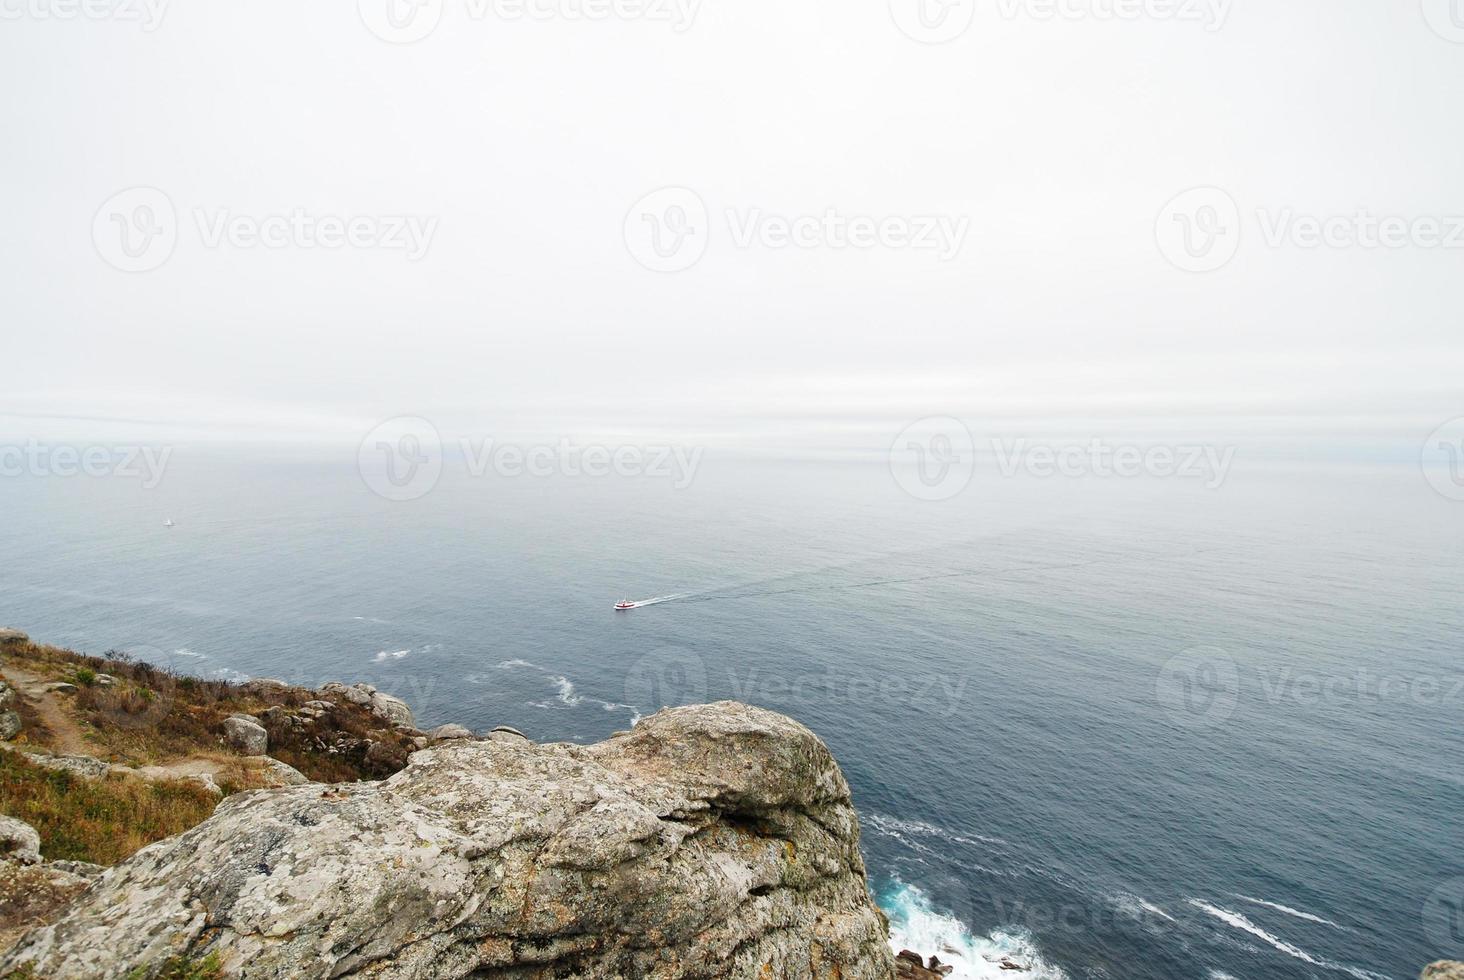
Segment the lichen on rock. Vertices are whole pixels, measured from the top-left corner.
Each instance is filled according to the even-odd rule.
[[[102,876],[58,923],[30,932],[0,963],[0,973],[24,967],[55,978],[146,976],[172,957],[216,955],[228,976],[316,978],[354,974],[398,978],[760,978],[770,976],[888,980],[894,975],[884,919],[870,898],[847,784],[826,747],[809,729],[772,712],[726,702],[664,711],[595,746],[536,745],[526,740],[451,740],[414,755],[407,768],[383,783],[302,786],[240,794],[225,800],[211,820],[178,837],[150,846]]]

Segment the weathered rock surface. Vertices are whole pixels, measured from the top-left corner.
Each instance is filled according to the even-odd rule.
[[[103,760],[89,756],[59,756],[27,752],[25,758],[35,765],[56,770],[65,771],[84,778],[97,779],[104,777],[111,771],[111,764]]]
[[[18,702],[17,692],[0,679],[0,740],[9,740],[15,738],[22,730],[23,726],[21,718],[15,710]]]
[[[1449,961],[1440,961],[1426,967],[1421,974],[1421,980],[1464,980],[1464,963]]]
[[[229,744],[244,755],[259,756],[266,754],[269,746],[268,731],[255,719],[249,716],[237,715],[224,719],[223,726],[225,737]]]
[[[471,739],[475,737],[471,730],[461,725],[453,724],[446,724],[431,730],[428,735],[432,741],[445,741],[467,739]]]
[[[19,936],[29,929],[55,920],[56,916],[91,884],[91,879],[85,875],[76,873],[65,867],[69,862],[53,862],[26,865],[8,861],[0,861],[0,949],[9,948]]]
[[[18,642],[23,643],[29,640],[28,634],[22,631],[10,628],[0,627],[0,644],[12,642]]]
[[[169,956],[218,954],[228,974],[245,977],[504,978],[760,978],[772,976],[889,980],[895,975],[884,920],[869,898],[847,784],[825,746],[806,728],[780,715],[734,703],[666,710],[597,746],[537,745],[522,739],[446,742],[414,755],[408,767],[384,783],[304,786],[234,795],[196,829],[149,847],[99,878],[60,921],[29,933],[0,963],[0,975],[23,966],[54,978],[151,976]]]
[[[266,756],[264,760],[265,768],[271,781],[281,786],[295,786],[304,785],[312,781],[293,767],[283,762]]]
[[[40,862],[40,840],[38,832],[23,821],[0,815],[0,860],[17,862],[21,864],[34,864]]]
[[[337,682],[329,682],[320,689],[319,695],[339,697],[359,705],[369,707],[374,714],[392,724],[415,728],[415,721],[412,711],[404,700],[381,692],[369,684],[357,684],[348,686]]]

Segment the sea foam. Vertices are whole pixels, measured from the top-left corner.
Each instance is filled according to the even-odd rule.
[[[993,980],[1012,977],[1013,972],[1001,968],[1003,958],[1028,969],[1019,975],[1033,980],[1068,980],[1063,970],[1045,962],[1029,937],[1018,931],[996,931],[985,937],[973,935],[965,923],[953,916],[936,910],[927,895],[918,887],[895,881],[879,903],[890,918],[890,946],[895,952],[908,949],[926,956],[935,955],[944,963],[953,967],[952,980]]]

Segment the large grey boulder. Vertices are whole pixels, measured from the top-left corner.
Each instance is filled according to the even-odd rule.
[[[0,740],[8,741],[20,734],[23,729],[23,723],[18,713],[12,710],[0,711]]]
[[[735,978],[792,977],[891,980],[894,970],[883,918],[870,899],[847,784],[827,749],[808,729],[782,716],[738,703],[670,709],[642,721],[632,732],[591,746],[455,740],[415,754],[407,768],[383,783],[306,786],[233,795],[208,821],[181,836],[150,846],[102,876],[59,922],[31,932],[0,961],[0,975],[23,967],[56,979],[151,976],[168,957],[218,955],[229,976],[308,978],[367,975],[377,978]]]
[[[371,695],[370,707],[374,714],[394,725],[410,727],[415,727],[415,721],[412,711],[404,700],[378,691]]]
[[[0,815],[0,860],[13,861],[22,864],[34,864],[40,862],[40,840],[38,832],[28,824],[13,818]]]
[[[243,715],[236,715],[228,718],[222,723],[226,741],[240,753],[250,756],[260,756],[267,753],[269,741],[267,731],[255,718]]]

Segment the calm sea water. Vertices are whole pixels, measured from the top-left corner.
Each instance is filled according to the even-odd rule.
[[[408,698],[422,724],[514,725],[539,740],[598,740],[664,704],[734,697],[794,715],[829,741],[855,790],[873,882],[902,942],[961,964],[957,975],[1148,979],[1410,978],[1431,958],[1464,954],[1464,932],[1449,929],[1446,903],[1464,897],[1464,664],[1464,506],[1437,497],[1412,467],[1237,465],[1218,491],[1187,481],[978,479],[956,500],[935,504],[910,499],[878,463],[773,463],[708,457],[689,489],[652,479],[474,478],[450,470],[433,493],[409,504],[383,501],[362,485],[351,455],[176,453],[159,488],[120,479],[0,479],[0,620],[46,641],[98,653],[114,647],[197,674],[370,682]],[[614,599],[679,597],[616,615]],[[1002,973],[1003,954],[1036,973]]]

